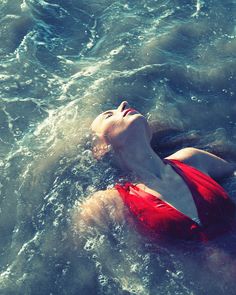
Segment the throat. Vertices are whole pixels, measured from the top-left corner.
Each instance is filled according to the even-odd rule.
[[[160,158],[152,151],[149,153],[138,153],[134,152],[128,155],[126,154],[120,154],[119,157],[119,162],[120,162],[123,169],[128,170],[138,178],[140,182],[147,182],[147,183],[151,181],[161,179],[166,166]]]

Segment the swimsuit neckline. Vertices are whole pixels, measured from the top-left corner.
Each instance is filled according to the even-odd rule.
[[[191,193],[196,206],[200,224],[192,218],[182,212],[166,201],[144,190],[129,182],[117,184],[115,186],[124,202],[137,221],[137,228],[142,233],[151,233],[151,238],[154,233],[158,235],[171,236],[183,239],[191,240],[196,238],[202,241],[207,241],[216,237],[230,230],[232,226],[236,211],[236,206],[222,186],[208,175],[194,167],[174,159],[164,159],[163,163],[170,164],[177,174],[179,174],[185,182]]]
[[[134,189],[139,192],[141,192],[148,197],[150,197],[151,196],[154,200],[154,198],[156,199],[163,204],[168,207],[175,211],[180,215],[185,218],[186,218],[198,226],[200,226],[201,225],[199,220],[199,223],[189,216],[182,212],[182,211],[178,209],[170,203],[165,200],[160,198],[156,196],[151,193],[147,192],[136,185],[133,184],[129,182],[128,181],[125,185],[126,191],[127,189],[130,193],[130,187]],[[193,196],[191,190],[190,192],[193,198]],[[132,192],[131,193],[132,195]],[[194,202],[195,204],[195,201]]]

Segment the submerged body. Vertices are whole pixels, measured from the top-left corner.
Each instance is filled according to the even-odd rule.
[[[150,146],[151,133],[147,122],[143,116],[136,111],[130,108],[127,102],[123,102],[116,110],[107,111],[96,118],[92,125],[92,129],[100,139],[100,146],[112,146],[117,161],[121,168],[134,175],[134,179],[139,179],[138,183],[122,185],[117,185],[111,190],[99,192],[85,201],[77,221],[82,220],[86,225],[99,224],[106,228],[107,218],[104,218],[106,208],[112,208],[116,222],[123,222],[129,213],[137,223],[137,227],[147,232],[172,238],[206,240],[210,239],[230,229],[235,213],[235,206],[225,191],[211,178],[220,179],[233,173],[235,165],[207,152],[193,148],[185,148],[169,156],[162,161]],[[164,208],[164,211],[159,210],[157,206]],[[200,220],[201,224],[197,224],[196,220]]]

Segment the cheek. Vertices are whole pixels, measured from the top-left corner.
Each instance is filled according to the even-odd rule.
[[[128,127],[123,124],[115,124],[113,125],[112,125],[108,128],[106,136],[108,143],[112,145],[113,146],[119,146],[123,145],[124,142],[128,134]]]

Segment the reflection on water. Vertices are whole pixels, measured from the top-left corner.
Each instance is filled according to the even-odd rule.
[[[115,182],[116,172],[106,163],[95,163],[90,150],[88,125],[101,110],[117,106],[124,98],[158,126],[168,126],[173,132],[163,139],[163,154],[186,145],[185,138],[194,144],[211,149],[221,146],[220,153],[235,161],[236,134],[235,71],[236,26],[235,21],[236,6],[235,1],[172,1],[166,0],[118,1],[88,1],[2,0],[0,10],[1,19],[0,34],[0,188],[1,195],[0,216],[1,237],[0,242],[0,293],[4,295],[17,294],[174,294],[234,294],[236,265],[235,250],[236,235],[232,233],[206,245],[155,245],[145,244],[126,226],[113,223],[106,233],[93,228],[80,241],[71,230],[71,210],[93,192],[111,185]],[[224,184],[235,200],[236,183],[233,177]],[[165,149],[165,142],[175,143],[169,150]]]

